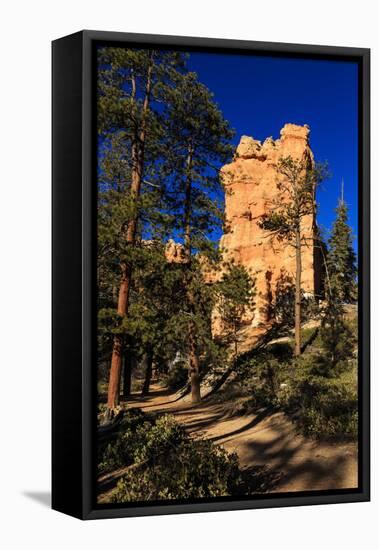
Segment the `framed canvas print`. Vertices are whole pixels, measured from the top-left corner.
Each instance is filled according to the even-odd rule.
[[[363,501],[369,500],[369,50],[363,49],[85,31],[53,41],[53,508],[83,519]]]

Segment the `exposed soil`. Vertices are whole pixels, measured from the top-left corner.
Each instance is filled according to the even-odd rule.
[[[194,407],[186,399],[182,399],[157,385],[152,384],[150,395],[144,398],[133,396],[129,399],[129,406],[141,408],[147,412],[151,411],[173,414],[180,423],[184,425],[191,435],[205,437],[222,446],[230,452],[236,451],[242,467],[264,467],[273,473],[275,484],[269,492],[290,492],[351,488],[357,487],[358,481],[357,454],[356,445],[314,441],[297,434],[293,423],[282,413],[262,410],[257,413],[231,417],[224,403],[218,404],[205,401]]]

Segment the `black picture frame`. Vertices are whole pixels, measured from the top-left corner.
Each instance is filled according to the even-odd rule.
[[[167,36],[95,31],[86,30],[54,41],[52,45],[53,122],[52,127],[53,232],[52,359],[52,508],[81,519],[89,519],[276,507],[366,501],[370,499],[370,199],[370,49]],[[208,502],[184,502],[120,505],[102,507],[95,504],[94,479],[95,402],[95,314],[96,294],[94,273],[95,260],[96,196],[95,190],[96,159],[94,119],[96,98],[94,48],[99,41],[121,45],[167,47],[189,50],[199,50],[321,59],[355,60],[359,67],[359,392],[359,489],[276,494],[245,498],[215,499]]]

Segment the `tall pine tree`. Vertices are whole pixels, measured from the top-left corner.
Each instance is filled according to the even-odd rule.
[[[183,243],[185,260],[182,264],[183,282],[185,293],[182,309],[186,337],[192,400],[195,403],[200,401],[200,349],[210,335],[209,323],[205,322],[205,311],[212,299],[207,293],[202,272],[206,263],[212,264],[218,257],[216,230],[223,223],[222,188],[219,172],[220,167],[229,160],[232,153],[230,143],[233,133],[214,100],[210,91],[199,82],[195,73],[188,73],[177,77],[176,86],[170,89],[168,95],[166,118],[168,122],[166,128],[167,138],[167,192],[170,199],[170,210],[176,221],[173,234]]]
[[[354,345],[354,334],[345,319],[345,304],[356,302],[357,292],[356,278],[357,274],[356,257],[352,242],[352,232],[348,222],[348,209],[342,193],[336,209],[336,219],[334,223],[329,241],[329,247],[327,255],[326,305],[321,326],[321,339],[324,351],[324,360],[320,362],[323,368],[322,373],[327,376],[335,375],[337,371],[344,368],[346,360],[352,356]]]
[[[302,266],[302,254],[303,248],[309,246],[309,239],[304,235],[303,226],[303,218],[314,214],[316,205],[315,200],[315,193],[317,185],[326,177],[326,167],[322,165],[313,166],[311,160],[306,157],[295,159],[290,156],[279,159],[277,166],[278,178],[277,187],[278,195],[272,206],[271,213],[263,215],[259,225],[279,241],[283,241],[294,248],[296,261],[295,276],[295,303],[294,307],[295,335],[295,356],[299,356],[301,352],[301,340],[302,290],[301,286]]]
[[[234,359],[238,356],[239,333],[244,325],[244,315],[254,308],[255,304],[254,300],[256,295],[255,280],[244,266],[232,264],[227,265],[222,277],[218,285],[218,292],[217,309],[222,325],[223,338],[227,343],[233,347]]]
[[[353,303],[356,299],[357,288],[356,281],[357,274],[356,257],[352,242],[352,233],[351,228],[348,223],[348,207],[342,196],[338,204],[336,211],[336,217],[328,244],[329,248],[327,258],[328,273],[330,289],[334,302],[344,303]]]
[[[160,146],[162,131],[161,103],[168,88],[173,85],[173,79],[183,66],[183,56],[179,53],[150,50],[140,50],[117,48],[100,48],[98,58],[98,124],[100,136],[99,142],[100,148],[106,148],[107,143],[117,140],[120,153],[118,160],[125,164],[120,174],[124,178],[118,182],[116,201],[114,193],[111,199],[113,210],[118,216],[108,215],[104,229],[106,244],[114,248],[114,261],[118,267],[117,315],[121,322],[128,315],[131,279],[136,256],[135,252],[142,221],[141,213],[144,187],[156,188],[157,183],[148,176],[156,177],[155,167],[161,153]],[[116,330],[113,337],[112,354],[109,379],[107,407],[110,414],[119,405],[120,387],[124,341],[122,330]],[[111,179],[112,174],[105,171],[105,179]],[[105,206],[100,197],[100,208]]]

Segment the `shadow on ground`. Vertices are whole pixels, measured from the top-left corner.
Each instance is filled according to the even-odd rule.
[[[296,433],[294,425],[283,413],[264,408],[254,413],[232,417],[224,404],[204,402],[194,406],[185,401],[179,401],[176,394],[171,394],[165,389],[153,385],[151,394],[142,401],[138,395],[132,395],[128,405],[161,414],[173,414],[192,436],[203,437],[223,446],[229,452],[237,452],[240,464],[243,470],[245,487],[256,487],[256,492],[290,492],[320,490],[349,489],[356,488],[358,483],[357,449],[355,444],[348,444],[314,441]]]

